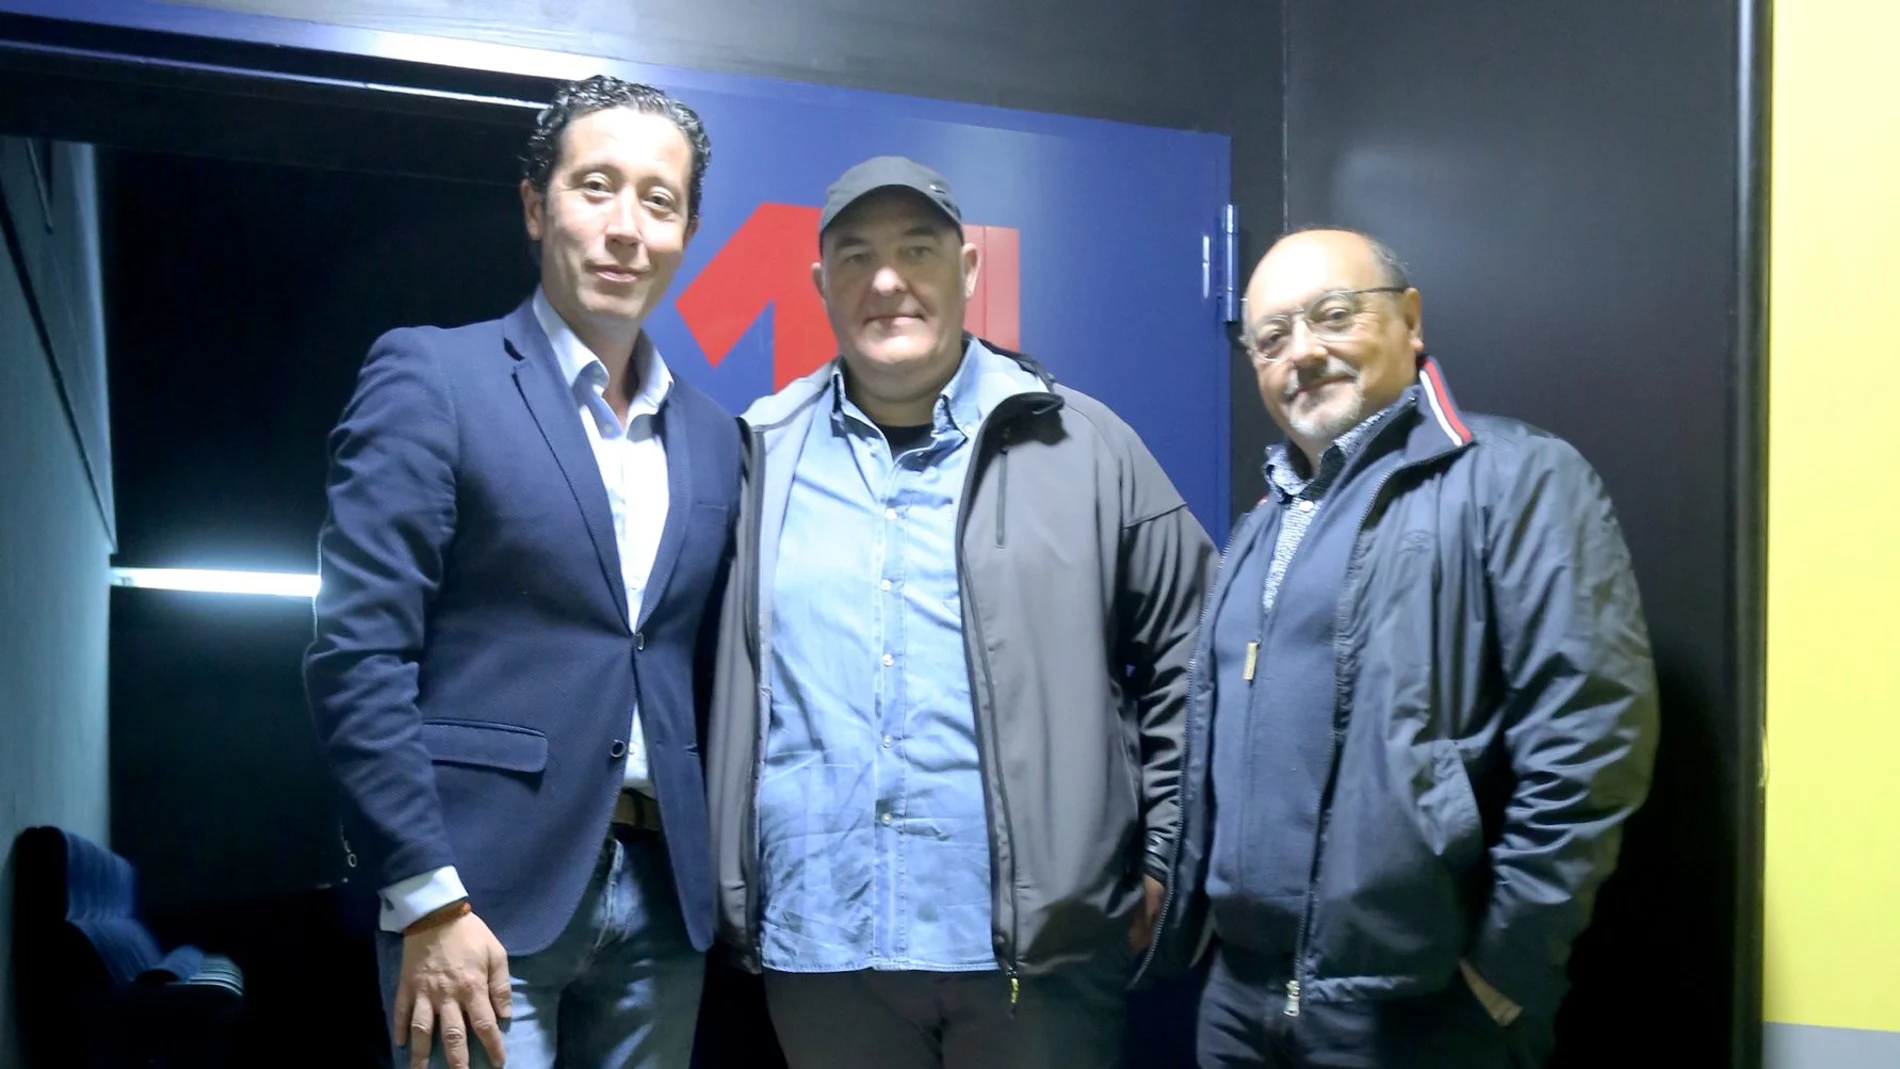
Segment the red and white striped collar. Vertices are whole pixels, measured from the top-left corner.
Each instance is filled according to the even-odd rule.
[[[1458,448],[1470,443],[1474,437],[1447,385],[1438,361],[1422,353],[1418,360],[1420,392],[1420,409],[1422,416],[1446,436],[1451,448]]]

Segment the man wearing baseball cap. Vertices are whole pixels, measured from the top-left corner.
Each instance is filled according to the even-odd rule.
[[[813,273],[842,355],[750,409],[749,481],[721,629],[708,758],[723,938],[764,981],[775,1027],[792,1069],[1113,1066],[1120,1056],[1123,1004],[1160,910],[1174,835],[1189,651],[1214,553],[1209,540],[1138,436],[1100,402],[1058,384],[1039,363],[963,332],[964,311],[981,266],[947,179],[909,159],[880,156],[849,169],[827,192]]]

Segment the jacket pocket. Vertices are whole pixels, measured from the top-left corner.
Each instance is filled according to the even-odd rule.
[[[548,740],[542,732],[529,728],[496,722],[447,719],[432,719],[422,723],[422,740],[433,762],[475,766],[520,773],[539,773],[545,770],[548,757]]]
[[[1477,859],[1482,846],[1482,824],[1474,792],[1456,743],[1441,738],[1427,744],[1431,773],[1416,801],[1420,830],[1427,844],[1454,874],[1466,871]]]
[[[1441,986],[1467,944],[1468,913],[1462,879],[1478,856],[1481,836],[1455,747],[1441,739],[1389,746],[1365,738],[1366,746],[1347,745],[1318,871],[1307,949],[1312,979],[1372,983],[1383,996],[1424,994]]]
[[[1130,800],[1137,823],[1141,822],[1143,807],[1142,777],[1143,769],[1140,744],[1139,728],[1121,720],[1122,728],[1120,734],[1121,744],[1119,753]],[[1145,850],[1145,831],[1141,836]]]

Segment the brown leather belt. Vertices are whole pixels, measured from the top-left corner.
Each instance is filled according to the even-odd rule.
[[[633,789],[623,789],[617,797],[611,821],[615,827],[660,834],[662,830],[660,808],[656,799]]]

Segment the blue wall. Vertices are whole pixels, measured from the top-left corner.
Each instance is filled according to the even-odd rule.
[[[105,842],[108,823],[106,650],[110,529],[109,490],[94,474],[109,471],[104,422],[104,360],[97,320],[98,296],[90,149],[39,142],[39,163],[51,157],[50,185],[22,139],[0,139],[0,204],[7,241],[0,249],[0,465],[0,693],[0,897],[0,1067],[19,1064],[11,962],[12,839],[25,827],[52,823]]]

